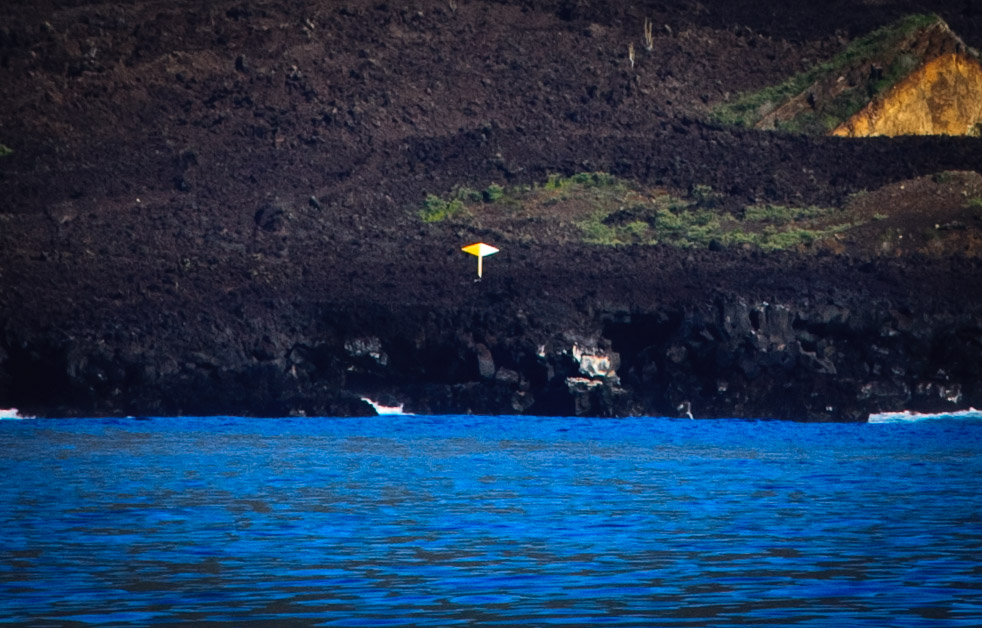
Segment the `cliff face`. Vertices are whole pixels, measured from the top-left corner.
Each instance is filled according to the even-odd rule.
[[[341,355],[345,385],[369,397],[401,405],[409,412],[619,416],[625,415],[776,418],[805,421],[862,421],[881,408],[911,408],[933,411],[971,406],[982,400],[978,349],[982,344],[982,326],[976,316],[961,314],[916,315],[882,304],[748,302],[739,297],[719,295],[711,304],[593,311],[561,326],[526,310],[500,313],[503,317],[431,312],[421,321],[379,330],[379,336],[347,338],[342,347],[312,346],[312,354]],[[312,379],[326,375],[307,360],[296,369]],[[392,320],[393,312],[364,313]]]
[[[979,136],[982,123],[982,65],[973,57],[953,53],[938,57],[917,69],[879,98],[872,102],[833,131],[833,135],[845,137],[916,135],[966,135]]]
[[[842,12],[814,2],[777,3],[766,12],[749,0],[633,4],[580,0],[265,2],[41,2],[0,2],[0,314],[0,406],[39,416],[147,414],[345,415],[372,412],[361,396],[412,411],[619,415],[634,413],[861,421],[870,411],[980,407],[982,272],[978,258],[982,195],[971,173],[982,161],[982,144],[976,138],[912,137],[863,140],[779,134],[727,127],[705,120],[711,104],[807,69],[843,49]],[[424,222],[419,212],[427,197],[482,199],[480,191],[523,188],[587,171],[643,183],[615,199],[604,217],[581,198],[578,217],[549,215],[565,205],[541,203],[537,213],[498,205],[499,220]],[[906,4],[862,0],[845,36],[856,39],[911,8]],[[931,3],[971,43],[982,41],[982,14],[965,14],[963,0]],[[749,208],[761,215],[745,241],[720,242],[709,227],[745,217]],[[501,248],[474,283],[474,261],[459,248],[480,240]],[[645,239],[584,242],[580,221],[590,218],[599,232],[642,233]],[[821,215],[842,230],[815,222],[793,233],[784,215]],[[669,247],[658,229],[691,230],[707,236]],[[957,51],[939,29],[924,50]],[[829,247],[809,247],[810,229],[825,234]],[[646,17],[655,25],[650,44],[641,44]],[[858,214],[838,211],[864,195]]]
[[[39,415],[241,414],[265,416],[371,414],[362,397],[412,412],[619,416],[632,415],[775,418],[816,421],[864,421],[870,412],[907,409],[950,410],[982,405],[982,310],[968,286],[978,286],[979,262],[920,259],[916,271],[895,260],[842,265],[829,259],[811,264],[808,276],[792,255],[773,261],[751,257],[736,259],[724,253],[694,255],[684,268],[665,258],[641,259],[647,273],[626,276],[600,264],[573,285],[559,264],[527,270],[513,252],[503,251],[483,282],[473,282],[470,260],[462,259],[444,272],[429,270],[447,284],[443,297],[422,304],[398,284],[346,304],[289,281],[244,295],[229,295],[221,308],[196,300],[190,278],[180,294],[163,295],[134,310],[103,305],[72,321],[8,324],[0,337],[0,392],[5,404]],[[670,278],[682,274],[691,285],[680,292]],[[580,264],[600,261],[587,252]],[[625,263],[633,253],[625,252],[614,259]]]
[[[980,405],[982,391],[977,348],[982,342],[982,327],[974,316],[950,314],[915,318],[887,307],[855,309],[834,304],[807,308],[732,298],[695,311],[684,308],[599,312],[594,320],[558,332],[533,326],[518,313],[514,322],[496,327],[456,313],[429,313],[430,324],[408,323],[398,312],[364,312],[365,322],[342,337],[301,342],[259,358],[229,360],[228,348],[207,347],[155,356],[162,360],[148,363],[148,355],[40,337],[9,336],[5,354],[6,403],[41,415],[238,414],[266,416],[371,414],[362,397],[411,412],[615,416],[627,415],[776,418],[811,421],[864,421],[871,412],[905,409],[939,411]],[[402,317],[399,325],[387,329],[374,318]]]

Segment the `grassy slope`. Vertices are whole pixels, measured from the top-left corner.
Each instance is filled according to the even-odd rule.
[[[540,184],[504,187],[494,184],[481,191],[459,186],[448,199],[430,195],[417,211],[423,222],[452,224],[472,230],[475,236],[547,244],[578,242],[609,246],[637,245],[682,248],[720,248],[737,246],[766,251],[793,250],[805,253],[823,251],[844,252],[848,249],[874,255],[894,254],[899,250],[940,255],[952,254],[974,256],[980,253],[976,235],[982,204],[982,177],[973,172],[944,172],[914,181],[901,182],[872,193],[857,194],[842,207],[792,207],[775,204],[748,205],[737,211],[727,211],[722,205],[722,196],[708,186],[696,186],[684,193],[632,182],[599,172],[563,176],[553,175]]]
[[[780,84],[738,96],[734,101],[716,106],[712,112],[713,119],[721,124],[742,127],[752,127],[770,112],[815,84],[840,75],[850,68],[870,65],[876,58],[891,57],[890,65],[880,77],[868,84],[854,86],[822,106],[819,113],[808,112],[791,120],[780,128],[792,132],[806,132],[826,133],[863,107],[873,95],[883,93],[921,62],[908,54],[892,54],[900,43],[918,31],[939,23],[941,18],[934,14],[917,14],[907,16],[854,41],[835,57],[789,79]]]
[[[494,230],[513,238],[548,223],[566,227],[565,233],[572,239],[603,245],[661,244],[680,248],[741,245],[755,246],[767,251],[806,247],[851,227],[850,218],[831,208],[793,208],[775,205],[750,206],[738,216],[718,208],[719,197],[709,186],[697,186],[684,195],[671,193],[664,189],[645,187],[602,173],[580,173],[569,177],[554,175],[542,184],[504,188],[494,185],[482,191],[459,187],[447,200],[429,195],[418,213],[424,222],[451,221]]]

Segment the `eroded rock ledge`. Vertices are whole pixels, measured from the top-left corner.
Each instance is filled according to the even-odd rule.
[[[864,421],[871,412],[906,409],[931,410],[954,409],[982,404],[980,361],[982,325],[971,313],[925,315],[874,302],[863,308],[835,303],[767,302],[722,295],[700,307],[676,306],[646,309],[610,308],[574,316],[563,324],[520,308],[461,311],[420,308],[403,311],[376,305],[358,311],[324,311],[328,330],[316,339],[270,334],[233,344],[217,342],[191,350],[179,347],[134,350],[65,337],[53,332],[6,330],[0,352],[0,378],[8,401],[26,413],[39,415],[240,414],[264,416],[373,414],[363,395],[387,405],[404,405],[406,412],[621,416],[646,415],[713,417],[753,417],[816,421]]]

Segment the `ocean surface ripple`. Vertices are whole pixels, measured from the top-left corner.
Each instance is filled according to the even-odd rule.
[[[980,626],[982,613],[982,420],[945,420],[858,425],[815,425],[778,422],[451,416],[394,416],[359,419],[170,418],[0,421],[0,622],[39,625],[184,624],[369,626],[424,625],[703,626],[756,625],[835,626]]]

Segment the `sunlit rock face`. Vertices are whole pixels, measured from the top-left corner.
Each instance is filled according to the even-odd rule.
[[[953,53],[946,54],[929,61],[833,130],[832,135],[847,137],[918,135],[979,135],[982,128],[982,65],[975,59],[965,55]]]
[[[982,68],[978,54],[956,35],[941,18],[933,14],[913,14],[899,19],[853,41],[836,56],[777,85],[744,95],[715,109],[718,121],[759,129],[818,136],[831,135],[849,137],[916,135],[980,135],[982,130]]]

